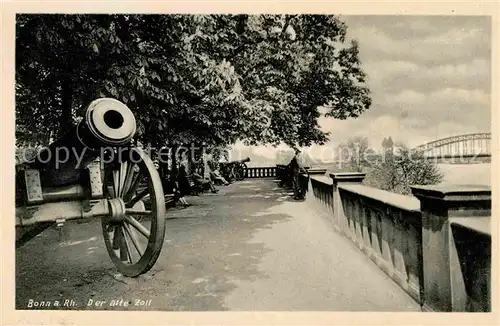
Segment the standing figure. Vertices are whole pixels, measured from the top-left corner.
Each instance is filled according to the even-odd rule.
[[[294,195],[294,199],[297,200],[303,199],[304,195],[300,182],[300,174],[305,171],[300,162],[299,157],[300,151],[301,150],[297,149],[295,151],[295,155],[291,161],[288,166],[292,173],[292,182]]]

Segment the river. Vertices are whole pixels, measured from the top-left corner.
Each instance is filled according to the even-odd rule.
[[[491,163],[482,163],[480,164],[438,164],[441,171],[444,175],[443,183],[466,184],[476,184],[491,185]]]
[[[476,164],[438,164],[439,169],[444,176],[442,183],[458,184],[483,185],[491,185],[491,163],[478,163]],[[348,168],[341,169],[336,164],[320,164],[314,165],[314,167],[327,168],[328,172],[349,172]]]

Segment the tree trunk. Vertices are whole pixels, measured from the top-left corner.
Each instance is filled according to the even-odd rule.
[[[62,89],[61,96],[62,101],[61,108],[61,114],[59,124],[60,127],[59,132],[59,137],[63,136],[67,131],[73,127],[73,110],[72,106],[73,94],[73,87],[70,78],[63,80],[61,85]]]
[[[178,171],[177,162],[177,146],[173,146],[172,149],[171,159],[172,165],[171,170],[174,175],[177,175]]]

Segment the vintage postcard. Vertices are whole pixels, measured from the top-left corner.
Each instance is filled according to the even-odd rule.
[[[419,3],[415,2],[332,3],[314,2],[26,2],[6,2],[2,8],[2,52],[5,147],[2,183],[2,268],[3,324],[123,324],[498,324],[498,219],[496,215],[498,132],[498,2]]]

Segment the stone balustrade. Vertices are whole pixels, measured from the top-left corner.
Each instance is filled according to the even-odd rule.
[[[456,217],[450,219],[452,231],[450,235],[451,243],[456,245],[451,246],[450,255],[450,269],[451,273],[450,278],[452,293],[452,311],[481,311],[485,312],[491,310],[491,242],[490,221],[490,217],[468,217],[464,218]]]
[[[491,187],[481,186],[459,185],[461,186],[418,186],[412,188],[413,195],[419,199],[421,204],[422,226],[424,289],[424,307],[430,310],[443,311],[490,311],[490,295],[491,279],[489,274],[491,266],[491,237],[488,233],[491,213]],[[478,229],[483,231],[481,236],[470,236],[477,233]],[[474,284],[482,284],[481,288],[469,288]],[[477,266],[478,270],[469,270],[473,266]],[[470,227],[479,225],[483,227]],[[457,231],[462,228],[464,232]]]
[[[277,167],[247,167],[245,170],[245,178],[273,178],[277,176]]]
[[[306,200],[316,208],[325,211],[333,228],[350,240],[365,254],[410,295],[421,304],[423,311],[491,311],[491,236],[489,227],[491,211],[491,191],[489,187],[456,185],[452,186],[412,186],[412,195],[405,196],[369,187],[362,184],[365,175],[361,173],[336,173],[325,176],[325,170],[308,169],[308,188]]]

